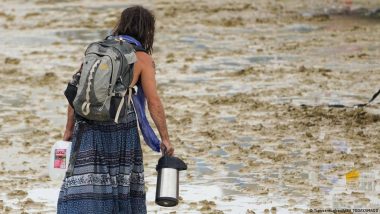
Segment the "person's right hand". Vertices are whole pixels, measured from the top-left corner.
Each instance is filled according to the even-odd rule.
[[[161,150],[163,155],[164,155],[164,150],[166,154],[170,156],[173,156],[174,154],[174,149],[172,145],[169,141],[162,141],[160,145]]]
[[[70,141],[72,137],[73,133],[73,131],[67,130],[65,130],[63,138],[64,141]]]

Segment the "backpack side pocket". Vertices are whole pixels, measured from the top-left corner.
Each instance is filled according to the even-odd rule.
[[[71,107],[74,108],[73,103],[74,100],[76,96],[77,92],[77,87],[74,85],[70,83],[68,83],[66,88],[64,92],[64,94],[68,101]]]
[[[74,107],[73,103],[75,98],[77,94],[78,87],[77,86],[79,82],[81,74],[82,66],[83,68],[83,64],[82,62],[80,69],[73,75],[71,80],[67,85],[66,90],[65,88],[64,94],[68,101],[71,107],[74,108]]]

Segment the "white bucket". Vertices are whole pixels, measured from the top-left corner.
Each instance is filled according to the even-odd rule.
[[[65,174],[69,164],[71,147],[72,143],[68,141],[57,141],[52,147],[51,149],[49,165],[48,170],[49,168],[49,175],[52,180],[63,180],[65,176]]]

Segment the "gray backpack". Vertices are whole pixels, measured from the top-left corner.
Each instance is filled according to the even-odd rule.
[[[136,57],[134,47],[127,42],[113,36],[112,39],[106,39],[102,41],[91,43],[86,50],[76,94],[73,102],[73,106],[76,113],[89,120],[102,121],[113,121],[117,123],[125,114],[125,107],[129,108],[132,92],[130,85],[133,78],[133,66],[136,61]],[[128,96],[127,101],[127,105],[125,102],[125,96]]]

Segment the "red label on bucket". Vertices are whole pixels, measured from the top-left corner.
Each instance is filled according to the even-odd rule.
[[[66,167],[66,149],[55,149],[55,155],[54,164],[54,168],[56,168],[65,169]]]

